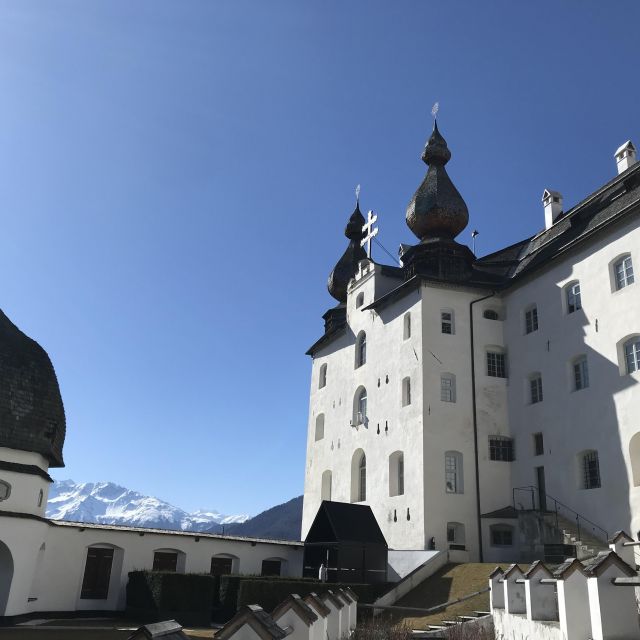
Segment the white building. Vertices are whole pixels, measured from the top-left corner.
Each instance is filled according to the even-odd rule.
[[[325,314],[325,333],[307,352],[313,358],[302,535],[304,539],[322,500],[369,503],[391,549],[448,549],[452,560],[529,560],[553,553],[553,546],[571,541],[562,528],[589,546],[605,545],[607,533],[619,529],[640,531],[640,424],[632,409],[640,403],[640,294],[632,270],[640,259],[640,168],[630,141],[615,152],[619,175],[565,213],[559,192],[543,191],[544,229],[535,236],[480,259],[454,239],[468,223],[468,209],[444,169],[451,155],[436,125],[422,157],[430,169],[409,204],[405,219],[420,243],[402,249],[402,268],[370,262],[361,246],[364,219],[357,206],[344,231],[351,244],[329,277],[329,291],[340,303]]]
[[[54,369],[46,353],[37,343],[26,336],[0,312],[0,617],[40,613],[84,611],[117,611],[125,608],[125,588],[130,570],[155,569],[192,573],[227,573],[301,575],[302,545],[296,542],[263,540],[192,532],[183,532],[55,521],[44,518],[50,481],[49,468],[63,466],[62,450],[65,436],[65,415]]]

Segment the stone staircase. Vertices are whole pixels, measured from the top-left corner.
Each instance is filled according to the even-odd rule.
[[[452,628],[465,623],[476,621],[491,615],[489,611],[475,611],[469,612],[474,615],[459,615],[449,620],[443,620],[437,624],[429,624],[425,630],[412,630],[413,637],[438,638],[446,638],[446,632]]]
[[[596,556],[599,552],[608,550],[608,544],[605,540],[598,537],[588,529],[588,525],[582,526],[578,529],[577,523],[558,514],[552,513],[545,513],[545,520],[549,525],[555,527],[557,518],[557,527],[562,535],[564,544],[576,546],[576,557],[581,560],[590,558]]]

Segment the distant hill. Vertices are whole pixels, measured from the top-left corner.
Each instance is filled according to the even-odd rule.
[[[236,523],[225,525],[224,534],[272,539],[295,540],[300,540],[301,533],[303,496],[299,496],[289,501],[266,510],[242,523]]]

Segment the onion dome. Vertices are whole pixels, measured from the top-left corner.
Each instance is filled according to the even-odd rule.
[[[406,218],[407,225],[422,242],[429,242],[435,240],[452,240],[467,226],[469,216],[466,204],[446,172],[445,165],[452,156],[445,140],[440,133],[436,124],[422,155],[422,160],[429,166],[426,176],[414,195],[407,209]]]
[[[51,467],[64,467],[62,452],[66,429],[65,414],[58,383],[53,366],[45,350],[37,343],[22,332],[0,310],[0,446],[9,448],[38,453],[47,459]]]
[[[328,290],[332,297],[342,303],[346,303],[348,282],[355,276],[360,261],[367,258],[367,254],[361,245],[361,241],[364,236],[362,229],[366,221],[359,208],[359,202],[357,202],[356,207],[349,220],[345,229],[345,236],[350,240],[349,245],[329,276],[328,281]]]

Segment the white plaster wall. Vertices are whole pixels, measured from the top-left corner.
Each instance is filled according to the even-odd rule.
[[[390,549],[388,553],[388,581],[394,581],[401,580],[419,567],[430,561],[434,557],[442,555],[446,558],[446,554],[438,551],[418,550],[392,550]]]
[[[495,637],[504,640],[522,640],[526,638],[534,638],[537,640],[566,640],[557,622],[537,621],[528,620],[524,614],[509,614],[500,608],[493,611],[493,618],[495,633]]]
[[[347,335],[334,340],[317,354],[313,362],[311,386],[302,534],[304,540],[321,501],[321,477],[325,470],[332,470],[332,501],[351,502],[351,465],[354,452],[362,448],[367,458],[367,503],[371,506],[389,546],[399,549],[424,549],[422,477],[422,434],[420,400],[420,370],[414,352],[421,353],[419,292],[415,291],[398,302],[392,310],[383,310],[380,314],[355,308],[356,294],[364,292],[364,307],[374,301],[375,292],[390,288],[389,280],[376,272],[375,277],[365,277],[350,291],[347,304],[348,324]],[[404,452],[405,495],[389,496],[389,456],[396,451]],[[354,397],[360,384],[368,390],[368,426],[351,427]],[[367,334],[367,362],[355,370],[355,338],[362,329]],[[412,376],[412,405],[402,408],[401,383],[404,376]],[[316,416],[325,413],[324,440],[314,440]],[[403,340],[403,316],[408,310],[412,315],[412,338]],[[318,390],[319,367],[327,363],[327,386]],[[402,283],[392,280],[394,287]]]
[[[302,545],[244,541],[225,538],[212,538],[193,535],[146,533],[142,536],[136,531],[101,529],[88,527],[48,524],[32,520],[13,518],[4,518],[0,516],[0,540],[8,545],[14,557],[14,565],[19,568],[14,577],[7,615],[16,615],[30,611],[71,611],[79,609],[96,609],[113,610],[125,608],[125,590],[129,572],[138,569],[152,569],[154,551],[158,549],[174,549],[185,554],[185,573],[209,573],[212,556],[222,553],[238,556],[238,572],[246,574],[260,574],[263,559],[283,558],[283,575],[300,576],[302,572]],[[88,547],[96,545],[116,547],[108,600],[80,600],[80,594]],[[36,583],[47,585],[45,589],[39,588],[38,601],[28,604],[27,600],[36,569],[35,565],[43,541],[46,546]]]
[[[261,636],[255,631],[251,627],[248,623],[244,623],[233,635],[233,640],[262,640]]]
[[[326,599],[322,602],[331,610],[326,619],[327,623],[326,633],[327,640],[339,640],[341,637],[341,632],[342,628],[341,619],[342,617],[341,612],[330,600]]]
[[[633,486],[629,454],[629,440],[640,428],[637,416],[637,406],[640,399],[640,374],[622,375],[616,344],[627,335],[640,331],[640,282],[612,293],[611,262],[621,254],[631,252],[636,273],[640,276],[640,232],[637,219],[620,224],[578,251],[566,255],[506,294],[506,336],[509,347],[510,375],[508,385],[509,415],[516,440],[517,462],[513,466],[514,486],[536,485],[534,467],[544,466],[547,492],[610,532],[620,528],[635,532],[640,528],[640,487]],[[580,471],[576,454],[587,449],[596,449],[599,454],[602,488],[585,490],[579,487]],[[589,370],[589,389],[572,391],[571,359],[586,353]],[[565,314],[562,287],[575,279],[580,281],[583,310]],[[528,405],[525,382],[529,373],[542,372],[544,400],[536,405]],[[524,309],[533,302],[538,307],[539,331],[524,335]],[[533,436],[535,432],[543,432],[545,455],[534,456]]]
[[[17,615],[27,612],[29,608],[28,598],[32,595],[31,590],[36,569],[36,563],[39,556],[39,551],[47,535],[48,525],[43,522],[32,519],[8,518],[0,515],[0,539],[8,548],[13,558],[13,574],[9,596],[4,614],[8,616]],[[52,577],[48,585],[54,585],[55,581]]]
[[[11,494],[7,500],[0,501],[0,510],[27,513],[44,517],[50,482],[40,476],[16,472],[0,470],[0,479],[8,482],[11,486]],[[0,461],[30,465],[34,465],[46,472],[48,471],[48,464],[45,458],[39,454],[12,449],[0,447]],[[38,507],[39,491],[43,491],[42,503]]]

